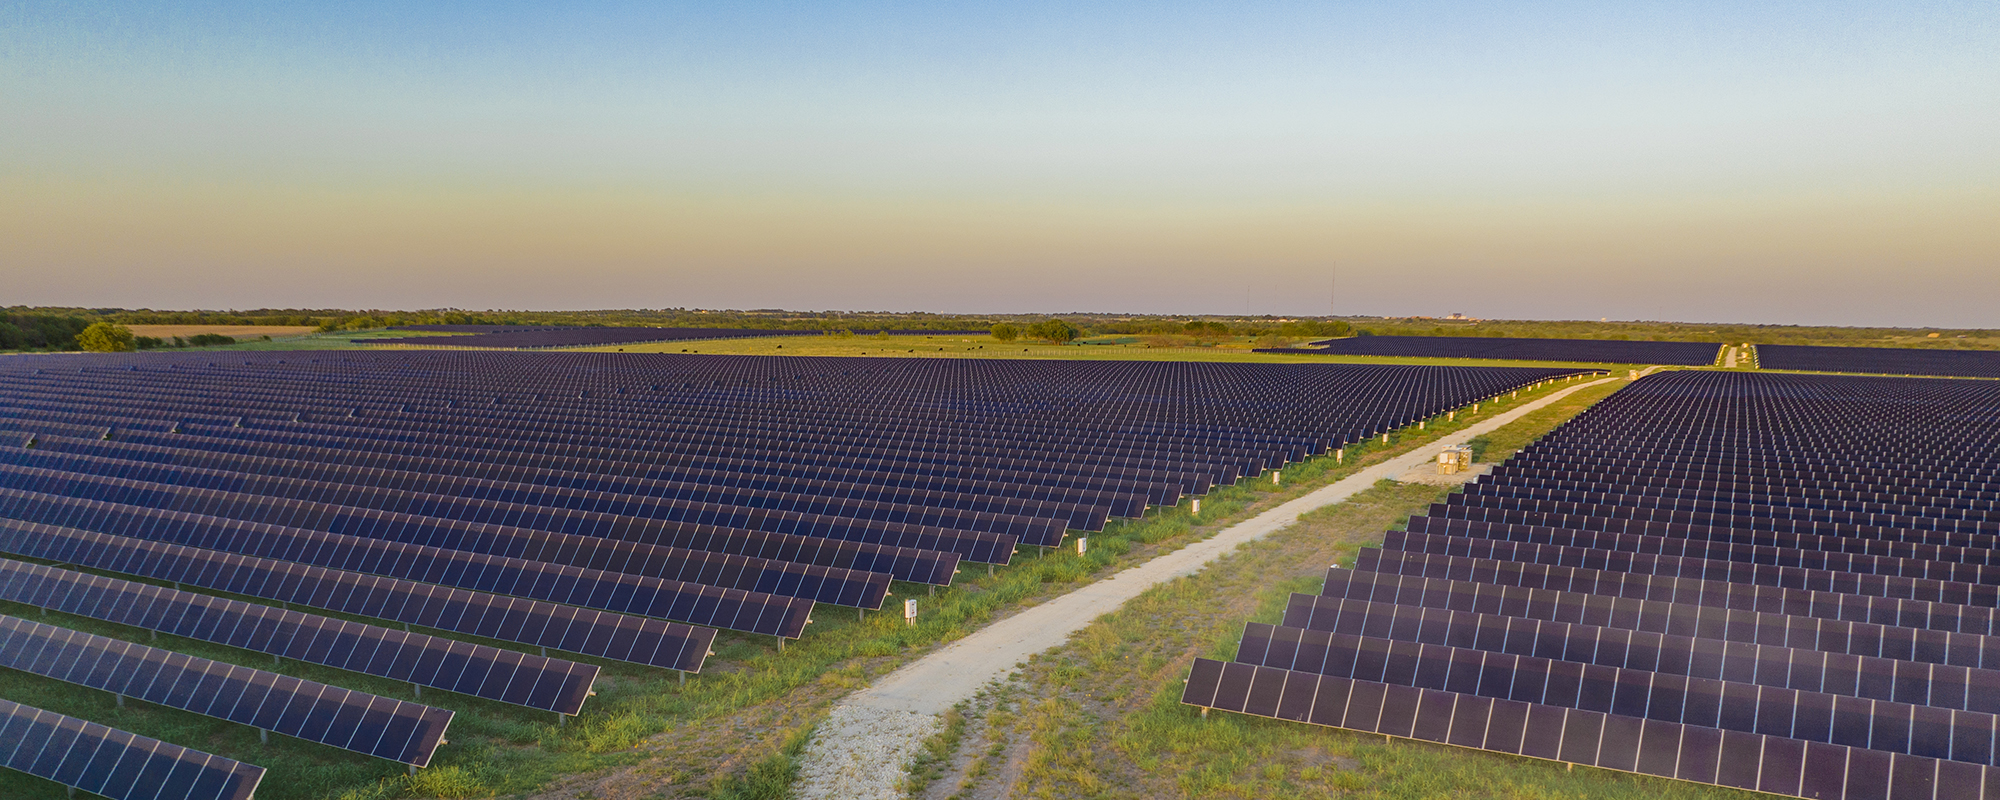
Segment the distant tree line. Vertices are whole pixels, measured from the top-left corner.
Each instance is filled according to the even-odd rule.
[[[1273,316],[1208,316],[1122,315],[1079,313],[1055,315],[955,315],[918,312],[790,311],[775,309],[726,310],[677,308],[545,312],[442,309],[407,311],[326,309],[172,310],[99,308],[13,307],[0,310],[0,350],[76,350],[76,336],[96,321],[124,325],[245,325],[313,327],[325,332],[355,331],[414,324],[697,327],[816,331],[832,334],[858,330],[1011,330],[1013,337],[1063,343],[1103,336],[1132,337],[1157,346],[1205,346],[1232,339],[1248,339],[1264,347],[1357,335],[1477,336],[1864,345],[1956,349],[2000,349],[2000,330],[1857,328],[1636,321],[1451,320],[1422,317],[1281,318]],[[135,337],[134,348],[171,347],[177,343]]]
[[[30,313],[9,313],[0,316],[0,350],[79,350],[76,337],[92,324],[92,320],[85,316]]]

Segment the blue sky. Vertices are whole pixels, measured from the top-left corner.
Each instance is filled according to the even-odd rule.
[[[0,239],[10,302],[167,307],[309,306],[563,308],[664,306],[1205,313],[1364,313],[2000,327],[2000,22],[1995,3],[1888,4],[921,4],[92,4],[12,3],[0,7]],[[119,278],[78,283],[79,270]]]

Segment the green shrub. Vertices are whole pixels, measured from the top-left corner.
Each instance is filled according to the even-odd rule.
[[[107,322],[99,322],[91,325],[75,336],[76,342],[82,349],[91,352],[127,352],[135,350],[135,337],[128,327]]]

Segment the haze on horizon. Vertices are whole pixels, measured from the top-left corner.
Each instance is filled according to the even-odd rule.
[[[0,9],[0,304],[148,307],[570,308],[753,307],[1001,312],[1096,310],[1154,313],[1406,314],[1960,327],[2000,327],[2000,3],[1983,2],[1829,3],[1634,3],[870,4],[68,3],[28,0]]]

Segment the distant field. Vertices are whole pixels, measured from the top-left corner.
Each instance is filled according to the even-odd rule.
[[[314,332],[316,328],[309,326],[251,326],[229,325],[126,325],[136,336],[148,336],[165,339],[176,336],[185,337],[210,333],[223,335],[238,339],[259,337],[268,335],[274,338],[298,336]]]
[[[1578,366],[1572,363],[1460,359],[1268,354],[1250,352],[1253,345],[1247,338],[1210,347],[1148,347],[1141,344],[1083,344],[1057,345],[1023,342],[1003,343],[989,336],[899,336],[886,340],[869,337],[810,336],[806,337],[775,337],[576,348],[584,352],[679,353],[757,355],[985,358],[1014,359],[1156,360],[1317,364],[1342,363],[1385,363],[1460,366]]]
[[[277,351],[292,350],[385,349],[402,347],[402,345],[381,345],[359,344],[352,340],[361,340],[423,336],[435,336],[442,339],[458,336],[457,334],[385,330],[341,331],[325,333],[313,333],[285,338],[275,337],[270,341],[263,341],[253,337],[246,339],[239,336],[237,344],[216,346],[207,349]]]

